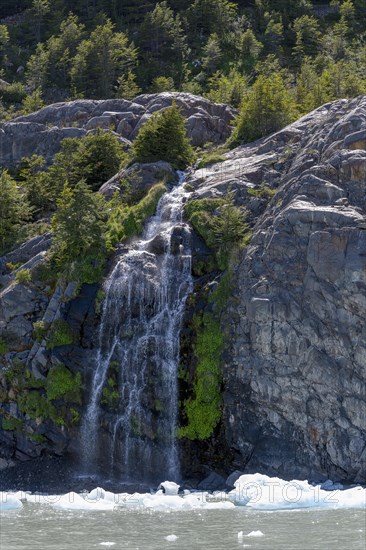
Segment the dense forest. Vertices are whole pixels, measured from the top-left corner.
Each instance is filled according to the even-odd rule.
[[[141,92],[182,91],[204,96],[216,102],[224,102],[248,111],[259,108],[258,103],[266,105],[254,127],[246,127],[240,138],[251,139],[272,130],[267,114],[274,110],[284,123],[326,102],[339,98],[356,96],[366,91],[366,47],[365,43],[366,9],[364,0],[336,0],[328,4],[303,0],[240,0],[236,2],[225,0],[166,0],[156,3],[149,0],[53,0],[0,0],[0,79],[1,119],[12,117],[16,111],[31,112],[44,104],[76,98],[104,98],[119,97],[131,99]]]

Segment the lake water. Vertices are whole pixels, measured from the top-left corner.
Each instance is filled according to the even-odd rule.
[[[113,511],[80,511],[56,510],[50,507],[25,503],[23,509],[3,512],[0,518],[0,550],[85,550],[109,548],[117,550],[206,549],[215,550],[248,549],[297,550],[337,549],[344,550],[365,550],[366,510],[357,509],[341,510],[324,510],[320,509],[275,511],[259,511],[239,507],[228,510],[151,511],[119,508]],[[175,541],[165,539],[171,535],[178,537]],[[238,539],[239,531],[243,531],[243,537]]]

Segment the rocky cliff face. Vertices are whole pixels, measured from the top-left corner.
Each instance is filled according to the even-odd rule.
[[[224,161],[190,173],[188,180],[194,199],[219,197],[233,190],[236,204],[246,208],[248,223],[254,228],[251,242],[231,268],[233,290],[224,322],[227,334],[224,366],[223,416],[220,439],[212,439],[205,463],[212,466],[212,455],[228,456],[225,467],[229,470],[260,471],[285,477],[366,481],[366,335],[364,322],[366,315],[366,97],[348,101],[338,101],[322,107],[274,135],[226,154]],[[10,344],[0,367],[0,415],[22,421],[22,430],[0,430],[0,469],[31,458],[72,452],[77,445],[78,425],[57,426],[49,421],[43,423],[18,408],[18,390],[5,374],[5,363],[17,359],[28,365],[29,380],[46,378],[50,370],[63,364],[75,375],[82,371],[87,388],[89,374],[98,319],[96,308],[97,286],[84,285],[76,299],[72,284],[67,288],[49,288],[36,277],[50,243],[51,236],[46,234],[30,241],[0,260],[0,332]],[[153,96],[140,96],[134,101],[80,101],[47,107],[36,113],[1,125],[0,141],[3,166],[12,166],[24,155],[44,154],[49,160],[57,150],[62,137],[76,134],[81,136],[94,127],[114,128],[128,144],[145,118],[175,99],[183,108],[188,121],[189,133],[195,144],[223,141],[229,135],[232,110],[186,94],[161,94]],[[59,319],[66,320],[75,336],[72,344],[50,349],[34,339],[33,323],[42,320],[50,325]],[[35,272],[31,284],[16,282],[16,272],[9,269],[9,264]],[[147,187],[156,170],[170,170],[160,164],[149,168],[146,177]],[[112,179],[102,190],[108,196],[118,182]],[[207,252],[197,244],[197,256]],[[73,407],[82,412],[80,404]]]
[[[366,201],[365,194],[366,172],[366,97],[349,101],[338,101],[320,108],[277,134],[250,146],[241,147],[227,155],[227,160],[190,180],[198,197],[216,196],[229,189],[234,190],[237,203],[246,205],[254,228],[250,246],[241,253],[233,277],[234,292],[226,322],[230,324],[228,340],[229,346],[224,368],[224,433],[227,447],[235,452],[234,464],[239,469],[266,471],[279,476],[318,479],[330,478],[365,482],[366,460],[366,337],[365,327],[366,305]],[[247,193],[249,188],[260,189],[261,182],[277,192],[269,202],[260,190],[257,197]]]
[[[17,164],[22,158],[36,154],[44,156],[48,162],[59,149],[61,141],[66,137],[80,138],[97,128],[113,130],[128,147],[136,136],[140,128],[153,113],[171,105],[174,100],[187,120],[187,130],[194,146],[201,146],[208,142],[221,143],[230,136],[230,123],[236,111],[225,105],[218,105],[199,97],[184,93],[162,93],[141,95],[135,98],[134,102],[121,99],[105,100],[78,100],[66,103],[56,103],[29,115],[16,118],[9,122],[0,124],[0,153],[2,166],[11,167]]]

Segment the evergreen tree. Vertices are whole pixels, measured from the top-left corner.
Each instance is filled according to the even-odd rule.
[[[71,76],[71,81],[77,95],[86,95],[93,98],[108,98],[112,97],[119,78],[133,68],[136,62],[137,53],[133,45],[129,43],[127,36],[123,33],[118,33],[114,32],[114,26],[110,20],[104,25],[97,26],[95,30],[91,33],[90,38],[82,41],[78,47],[77,52],[72,61]]]
[[[235,144],[250,142],[276,131],[295,120],[297,114],[295,101],[285,85],[283,78],[280,73],[274,73],[269,76],[263,74],[258,77],[251,90],[244,99],[241,109],[230,143]]]
[[[193,150],[186,135],[185,121],[178,108],[174,102],[172,106],[153,114],[151,118],[141,128],[133,144],[132,150],[133,160],[137,162],[152,162],[160,160],[164,160],[171,163],[175,169],[184,169],[191,164],[194,158]]]
[[[21,226],[30,218],[30,208],[24,195],[15,182],[4,169],[0,175],[0,253],[3,254],[9,248],[16,243],[20,235]]]
[[[54,236],[50,253],[51,257],[59,267],[70,265],[78,259],[88,257],[97,257],[105,252],[105,226],[107,219],[105,200],[99,193],[94,194],[84,180],[80,180],[72,190],[67,182],[57,202],[57,209],[52,219],[51,223]]]

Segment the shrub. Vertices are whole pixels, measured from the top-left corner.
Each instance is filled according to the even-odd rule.
[[[158,203],[161,197],[166,192],[166,186],[162,183],[158,183],[151,188],[143,199],[133,206],[128,206],[120,201],[119,195],[117,192],[111,203],[111,211],[108,223],[107,240],[109,248],[113,248],[117,243],[124,240],[138,235],[142,232],[144,223],[148,218],[154,215]]]
[[[45,385],[48,399],[53,400],[63,398],[65,401],[70,402],[79,403],[81,400],[80,390],[81,392],[81,377],[80,372],[74,375],[62,364],[51,369],[48,374]]]
[[[32,281],[32,277],[31,273],[29,269],[20,269],[20,270],[16,272],[15,279],[16,283],[19,284],[26,284]]]
[[[0,338],[0,355],[3,355],[8,352],[8,344],[5,340],[4,338]]]
[[[24,87],[21,83],[17,82],[5,87],[0,87],[0,99],[6,103],[20,103],[26,98],[27,94]]]
[[[68,324],[65,320],[59,319],[54,321],[51,327],[49,337],[46,344],[47,349],[52,349],[56,347],[72,344],[73,340],[73,335],[71,330]]]
[[[36,341],[40,343],[42,342],[42,341],[45,337],[47,333],[47,327],[45,322],[41,320],[33,323],[33,336]]]
[[[10,431],[22,431],[23,427],[24,424],[22,420],[12,417],[9,416],[2,419],[2,426],[3,430]]]
[[[192,148],[186,135],[185,121],[178,108],[174,102],[173,105],[153,114],[149,120],[142,126],[133,144],[132,151],[133,161],[146,163],[160,160],[164,160],[171,163],[174,168],[183,170],[194,161],[194,153]]]

